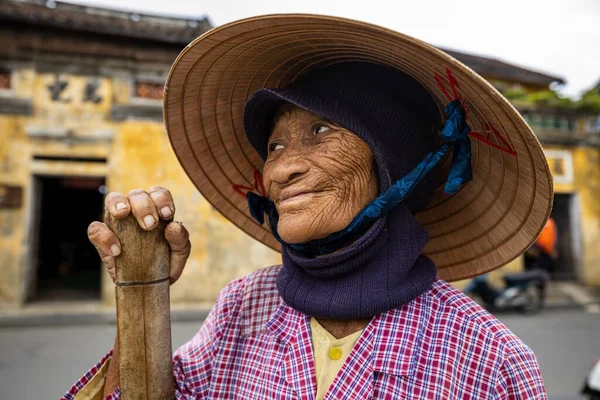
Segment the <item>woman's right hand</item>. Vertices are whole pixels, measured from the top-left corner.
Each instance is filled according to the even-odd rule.
[[[141,189],[135,189],[130,191],[127,196],[117,192],[110,192],[105,199],[105,209],[115,218],[122,219],[133,213],[141,228],[148,231],[157,227],[159,218],[166,220],[171,219],[176,211],[171,193],[167,189],[157,186],[152,186],[147,192]],[[191,246],[187,229],[179,222],[170,222],[165,229],[165,237],[170,247],[170,279],[172,285],[181,275],[190,252]],[[121,251],[120,244],[116,236],[105,223],[95,221],[88,226],[88,238],[97,250],[114,283],[115,280],[115,257],[119,255]]]

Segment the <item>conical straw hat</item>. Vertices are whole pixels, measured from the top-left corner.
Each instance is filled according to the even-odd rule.
[[[500,267],[522,254],[537,238],[550,214],[553,195],[552,177],[540,145],[533,132],[512,105],[482,77],[444,52],[414,38],[374,25],[335,17],[290,14],[260,16],[231,23],[212,30],[195,40],[182,51],[172,67],[165,87],[164,118],[172,146],[183,168],[204,197],[231,222],[257,240],[280,252],[280,245],[273,237],[267,224],[259,225],[250,214],[244,192],[250,189],[260,194],[263,190],[261,182],[262,160],[247,141],[242,126],[244,104],[251,94],[259,88],[284,88],[307,70],[345,61],[369,61],[394,67],[410,75],[428,89],[442,111],[449,101],[459,97],[467,111],[467,120],[471,130],[473,180],[451,197],[440,192],[426,210],[417,214],[417,219],[429,232],[430,240],[423,253],[435,262],[440,277],[450,281],[471,277]]]

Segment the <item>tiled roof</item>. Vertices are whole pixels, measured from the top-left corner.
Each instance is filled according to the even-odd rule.
[[[495,78],[510,81],[514,81],[527,84],[543,86],[547,86],[554,82],[561,83],[565,83],[564,78],[553,76],[512,65],[496,59],[457,52],[452,50],[441,49],[468,66],[476,72],[488,78]]]
[[[109,35],[181,45],[185,45],[208,30],[213,28],[207,18],[194,19],[178,18],[144,14],[77,5],[50,0],[4,0],[0,9],[0,22],[10,22],[75,31]],[[451,50],[442,49],[485,77],[505,80],[546,87],[554,82],[564,83],[564,79],[509,64],[495,59],[467,54]]]
[[[16,22],[40,26],[51,27],[74,31],[95,33],[185,45],[213,27],[206,18],[194,19],[176,18],[112,10],[94,7],[83,6],[49,0],[11,0],[2,2],[0,9],[0,22]]]

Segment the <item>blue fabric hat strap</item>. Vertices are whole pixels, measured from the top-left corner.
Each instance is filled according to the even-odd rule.
[[[440,133],[443,144],[440,149],[441,150],[448,146],[453,148],[453,157],[451,166],[445,187],[444,192],[448,194],[455,194],[462,184],[466,183],[472,180],[471,154],[471,144],[469,138],[470,129],[466,122],[466,113],[462,105],[459,100],[454,100],[447,105],[444,110],[446,117],[445,123]]]
[[[440,133],[442,144],[437,150],[430,153],[412,170],[396,182],[364,208],[344,230],[335,233],[325,238],[298,244],[288,244],[280,238],[277,232],[278,215],[274,203],[266,197],[250,192],[246,193],[251,214],[262,226],[265,212],[269,219],[271,230],[277,240],[283,244],[303,253],[314,255],[322,255],[334,252],[350,244],[366,231],[375,220],[389,211],[405,199],[431,170],[437,165],[451,147],[453,152],[452,162],[444,192],[450,194],[456,193],[463,184],[472,180],[471,157],[470,141],[468,137],[470,130],[465,119],[465,111],[459,100],[453,100],[444,109],[446,118],[445,123]]]

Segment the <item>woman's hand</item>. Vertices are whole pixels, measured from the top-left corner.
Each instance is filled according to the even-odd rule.
[[[153,230],[158,224],[159,218],[166,220],[171,219],[175,212],[175,208],[172,196],[167,189],[157,186],[152,186],[147,192],[141,189],[135,189],[130,191],[127,196],[117,192],[110,192],[105,199],[105,209],[115,218],[122,219],[132,213],[142,228],[146,230]],[[191,249],[188,230],[179,222],[171,222],[166,226],[165,236],[170,248],[170,280],[172,284],[180,277]],[[115,257],[119,255],[121,251],[120,244],[115,234],[109,229],[105,223],[94,221],[88,228],[88,237],[97,250],[114,283],[115,280]]]

